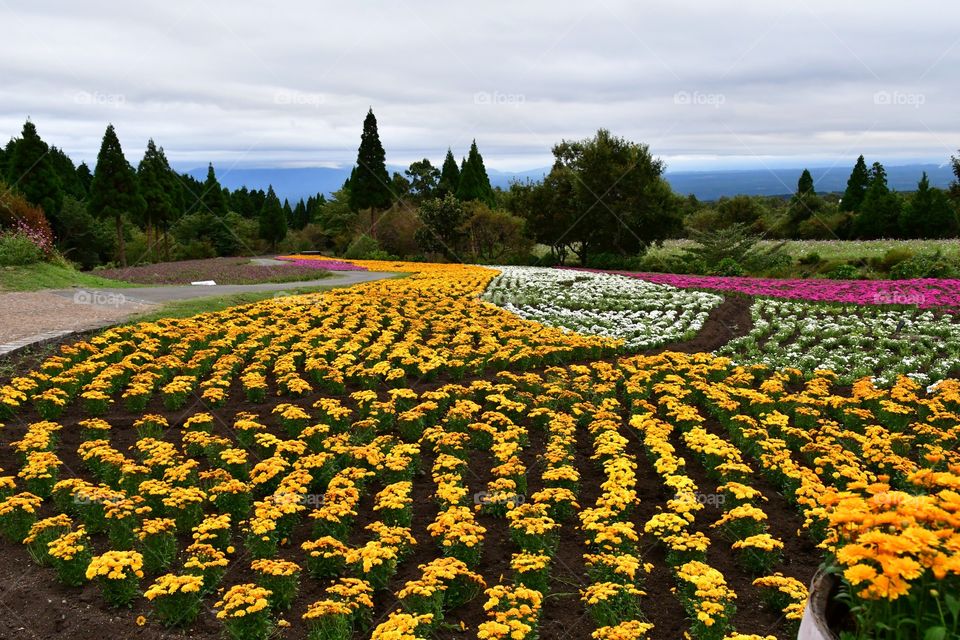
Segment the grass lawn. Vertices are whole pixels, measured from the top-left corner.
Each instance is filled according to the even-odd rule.
[[[43,289],[53,289],[68,288],[75,285],[85,287],[112,288],[138,286],[133,284],[121,281],[108,279],[81,272],[69,267],[56,264],[43,262],[25,266],[9,267],[0,267],[0,291],[31,291]]]

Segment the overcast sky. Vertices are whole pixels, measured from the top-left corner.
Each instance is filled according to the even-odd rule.
[[[563,138],[585,138],[601,127],[649,145],[673,170],[847,164],[860,153],[895,165],[919,160],[943,163],[960,145],[960,1],[739,0],[639,2],[635,0],[434,2],[424,0],[271,2],[172,0],[136,2],[0,0],[0,137],[17,136],[28,114],[46,141],[65,149],[77,162],[94,160],[106,122],[114,122],[128,158],[137,161],[151,136],[182,170],[214,162],[218,167],[327,166],[353,164],[366,108],[375,109],[389,164],[406,164],[425,155],[438,162],[449,145],[461,156],[475,136],[489,168],[520,170],[550,165],[550,146]]]

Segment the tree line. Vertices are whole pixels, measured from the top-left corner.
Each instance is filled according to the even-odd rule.
[[[957,180],[947,192],[931,186],[925,174],[912,194],[890,190],[883,165],[858,158],[843,194],[818,194],[811,171],[803,170],[794,194],[787,198],[738,196],[705,203],[673,192],[663,175],[666,166],[645,145],[622,138],[602,129],[589,139],[562,141],[553,147],[554,164],[541,181],[513,182],[508,189],[493,188],[475,140],[459,163],[449,147],[439,167],[426,158],[413,162],[405,171],[389,173],[372,108],[364,119],[357,160],[347,181],[328,198],[322,193],[297,202],[281,201],[273,189],[223,189],[211,163],[204,181],[173,171],[162,149],[151,138],[137,167],[127,162],[114,126],[107,126],[93,171],[83,162],[77,167],[63,151],[43,141],[31,120],[0,152],[0,194],[0,226],[10,227],[13,220],[44,220],[61,254],[87,268],[95,265],[314,249],[355,258],[390,258],[487,262],[562,263],[573,259],[587,265],[616,266],[668,238],[695,237],[741,229],[758,237],[834,239],[907,238],[947,238],[959,235],[960,158],[951,158]]]

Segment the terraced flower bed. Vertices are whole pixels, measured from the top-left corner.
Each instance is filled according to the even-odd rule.
[[[920,308],[934,308],[955,309],[960,306],[960,279],[874,280],[771,279],[767,278],[705,276],[658,273],[640,273],[614,272],[622,275],[632,277],[648,282],[667,285],[684,289],[698,289],[817,302],[831,302],[862,305],[893,305],[916,306]]]
[[[903,625],[955,639],[954,593],[960,592],[957,423],[960,383],[949,379],[930,389],[904,376],[885,389],[865,377],[845,385],[834,372],[743,365],[706,353],[624,356],[624,339],[584,335],[534,322],[479,299],[498,272],[480,267],[365,262],[366,269],[413,272],[411,276],[312,295],[286,297],[190,318],[116,328],[75,344],[1,385],[0,523],[5,634],[25,628],[38,637],[186,637],[352,639],[467,638],[529,640],[536,638],[751,640],[795,637],[810,578],[822,562],[836,570],[853,610],[845,623],[852,637],[894,639]]]
[[[715,295],[650,284],[619,276],[543,268],[503,266],[484,295],[485,299],[526,319],[591,335],[601,335],[623,340],[628,349],[647,349],[663,344],[692,338],[700,330],[710,311],[722,302],[722,298]]]

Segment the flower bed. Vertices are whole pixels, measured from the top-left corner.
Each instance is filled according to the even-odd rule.
[[[716,352],[744,363],[762,363],[776,367],[796,367],[809,372],[819,369],[836,371],[841,381],[848,383],[863,376],[876,376],[881,384],[889,385],[900,375],[909,375],[926,385],[960,374],[960,319],[954,314],[936,314],[931,310],[899,309],[853,305],[836,306],[772,299],[758,299],[751,308],[754,324],[748,335],[731,341]]]
[[[52,607],[71,607],[86,628],[66,631],[85,640],[121,619],[138,638],[169,638],[168,625],[194,638],[414,639],[436,637],[518,640],[541,638],[740,640],[795,637],[808,582],[823,561],[841,577],[846,600],[855,605],[847,632],[861,640],[913,625],[919,637],[958,638],[948,619],[960,585],[957,561],[960,460],[956,445],[960,382],[948,379],[930,389],[903,375],[883,389],[867,377],[842,385],[836,373],[740,364],[707,353],[623,356],[624,341],[586,336],[528,321],[478,298],[497,273],[480,267],[361,261],[369,269],[412,272],[410,277],[311,295],[276,299],[196,317],[113,328],[62,349],[1,387],[0,532],[9,541],[0,554],[19,570],[32,558],[32,609],[26,619],[25,598],[9,598],[6,605],[41,637],[56,636]],[[101,596],[80,595],[89,580],[96,580]],[[663,286],[642,286],[661,302]]]
[[[663,284],[685,289],[702,289],[817,302],[832,302],[863,305],[910,305],[922,308],[960,308],[960,280],[950,279],[880,280],[873,281],[863,280],[778,279],[762,278],[707,276],[655,273],[638,273],[616,272],[622,275],[640,279],[647,282]]]
[[[500,275],[492,281],[483,298],[524,318],[549,325],[562,327],[587,335],[597,335],[621,339],[629,349],[641,350],[693,337],[703,324],[710,310],[722,303],[722,298],[713,294],[683,291],[673,287],[646,283],[615,275],[557,270],[546,268],[499,266]]]

